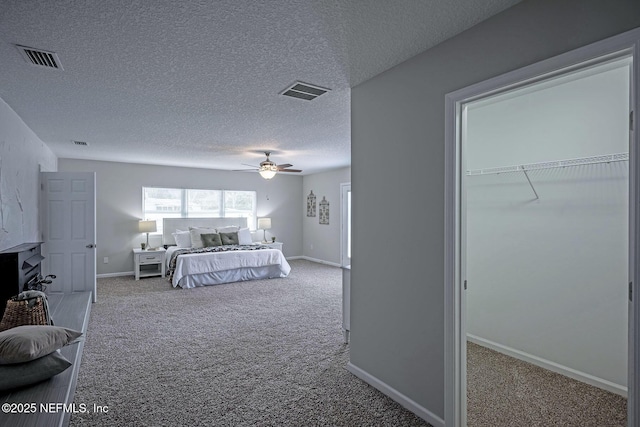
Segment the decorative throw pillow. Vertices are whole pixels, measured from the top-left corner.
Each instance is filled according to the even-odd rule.
[[[211,233],[213,234],[201,234],[200,236],[204,247],[208,247],[221,246],[222,244],[220,235],[216,233]]]
[[[249,245],[253,243],[251,235],[249,228],[242,228],[238,230],[238,244],[243,245]]]
[[[36,359],[51,353],[60,348],[70,343],[83,334],[81,332],[62,327],[38,325],[25,325],[16,327],[0,332],[0,365],[22,363]]]
[[[223,245],[238,245],[239,243],[238,236],[238,232],[235,232],[231,233],[220,233],[220,237]]]
[[[192,243],[191,242],[191,236],[189,231],[186,231],[176,230],[176,232],[171,234],[175,238],[176,245],[180,248],[190,248]]]
[[[203,246],[202,240],[200,236],[203,234],[208,234],[215,233],[215,229],[211,228],[199,227],[189,227],[189,229],[191,240],[191,247],[195,249],[202,248]]]
[[[0,392],[2,392],[19,387],[30,385],[47,379],[62,372],[73,364],[58,352],[60,351],[54,351],[47,355],[28,362],[6,365],[0,365]]]

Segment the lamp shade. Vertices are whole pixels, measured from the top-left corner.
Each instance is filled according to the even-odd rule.
[[[155,233],[157,230],[157,225],[155,220],[143,220],[139,221],[139,232],[144,233]]]
[[[258,221],[258,229],[262,229],[264,230],[271,229],[271,218],[259,218]]]
[[[259,173],[263,178],[268,180],[272,178],[276,175],[277,171],[277,167],[274,165],[264,165],[259,167]]]

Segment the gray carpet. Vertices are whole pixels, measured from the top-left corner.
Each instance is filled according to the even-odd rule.
[[[128,277],[98,279],[98,301],[93,305],[74,402],[108,406],[108,413],[72,414],[70,425],[210,426],[424,426],[428,424],[347,371],[348,346],[342,343],[341,318],[341,270],[336,268],[299,260],[291,262],[292,272],[288,278],[237,283],[186,290],[171,288],[168,282],[160,278],[147,278],[137,282]]]
[[[603,427],[626,426],[626,398],[589,385],[472,343],[468,343],[467,363],[468,405],[467,411],[468,425],[477,427],[550,426]]]

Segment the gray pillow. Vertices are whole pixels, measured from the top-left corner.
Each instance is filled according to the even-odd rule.
[[[203,246],[206,247],[221,246],[222,244],[220,235],[216,233],[212,233],[214,234],[202,234],[200,235],[202,242]]]
[[[237,245],[239,244],[238,233],[236,232],[233,232],[229,233],[220,233],[221,240],[223,245]]]
[[[2,392],[19,387],[30,385],[47,379],[62,372],[73,364],[57,351],[53,352],[43,357],[27,362],[8,365],[0,365],[0,392]]]
[[[16,327],[0,332],[0,365],[12,364],[25,362],[33,360],[49,354],[62,347],[70,343],[83,334],[81,332],[66,328],[54,326],[34,325],[25,325]]]

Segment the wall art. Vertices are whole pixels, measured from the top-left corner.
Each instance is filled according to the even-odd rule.
[[[312,189],[310,193],[307,197],[307,217],[315,217],[316,215],[316,197],[312,191]]]
[[[330,206],[328,201],[326,199],[324,195],[323,198],[321,202],[320,201],[319,216],[319,224],[328,225],[329,225],[329,216],[330,212],[329,210]]]

